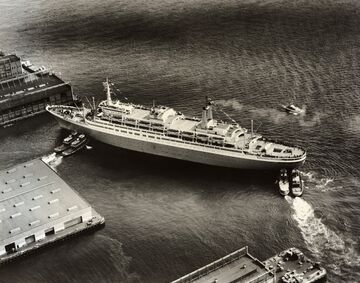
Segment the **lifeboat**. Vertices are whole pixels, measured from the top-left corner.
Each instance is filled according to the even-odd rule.
[[[197,134],[196,137],[197,142],[205,143],[208,142],[209,138],[209,136],[207,135],[201,134]]]
[[[185,140],[192,141],[194,138],[194,133],[190,132],[187,132],[185,131],[181,133],[181,136],[183,140]]]
[[[145,129],[149,129],[150,127],[150,123],[149,121],[141,120],[137,122],[139,123],[138,124],[139,128]]]
[[[160,132],[164,131],[164,125],[160,123],[152,123],[151,125],[151,129],[154,131],[160,131]]]
[[[169,129],[167,131],[167,135],[171,137],[179,137],[180,132],[179,130]]]
[[[217,145],[223,145],[224,143],[224,138],[222,137],[212,137],[211,142],[212,144]]]

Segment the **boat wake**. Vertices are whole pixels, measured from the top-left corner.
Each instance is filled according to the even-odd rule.
[[[348,129],[349,131],[354,134],[360,134],[360,115],[354,115],[349,119],[348,126],[349,124]]]
[[[289,114],[282,110],[273,108],[258,108],[252,107],[249,111],[257,117],[259,117],[271,119],[273,123],[278,124],[282,124],[286,121]],[[300,109],[301,113],[297,115],[299,117],[298,122],[301,127],[309,128],[314,127],[321,124],[321,120],[327,116],[325,113],[316,113],[310,116],[306,115],[307,108],[304,104]],[[239,110],[239,111],[243,109],[243,105],[235,99],[231,99],[227,100],[219,100],[215,101],[215,105],[225,107],[229,107],[235,110]]]
[[[57,172],[56,168],[62,163],[62,159],[63,157],[58,155],[54,152],[46,156],[43,156],[42,159],[45,163],[49,165],[55,172]]]
[[[329,177],[325,177],[319,178],[315,172],[300,172],[304,180],[306,185],[305,188],[311,190],[323,192],[334,191],[340,190],[344,187],[338,185],[337,186],[335,181],[334,183],[334,178]]]
[[[308,117],[308,119],[305,119],[305,110],[304,111],[300,116],[299,123],[300,126],[305,127],[314,127],[321,124],[321,120],[325,117],[326,117],[326,114],[321,113],[317,113],[312,116]],[[303,108],[305,109],[307,108]]]
[[[225,107],[230,107],[234,109],[235,110],[241,110],[243,109],[243,105],[240,103],[234,98],[232,99],[225,100],[223,99],[214,101],[215,105]]]
[[[330,263],[332,261],[331,268],[334,273],[339,275],[342,273],[342,269],[352,268],[360,265],[360,256],[354,248],[355,244],[352,240],[344,240],[344,237],[330,229],[323,223],[321,219],[317,217],[313,208],[310,203],[301,198],[297,198],[293,199],[287,196],[286,199],[291,205],[294,212],[293,219],[296,221],[307,246],[316,258],[321,259],[326,259],[331,258]]]

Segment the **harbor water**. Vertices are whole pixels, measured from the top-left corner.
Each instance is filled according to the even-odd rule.
[[[0,48],[7,52],[14,52],[37,65],[49,67],[71,82],[78,96],[94,97],[97,102],[104,99],[102,82],[107,76],[114,82],[120,99],[150,105],[154,99],[157,104],[167,105],[192,116],[199,116],[205,95],[217,100],[216,118],[227,120],[222,110],[248,129],[253,118],[255,130],[267,137],[301,145],[308,150],[307,161],[300,170],[306,185],[303,198],[282,197],[278,194],[273,175],[266,172],[247,172],[205,166],[130,152],[92,141],[86,149],[68,158],[53,158],[53,150],[67,134],[49,114],[32,118],[0,131],[0,170],[36,157],[47,156],[49,164],[107,220],[103,230],[68,241],[0,269],[0,282],[140,282],[159,283],[168,282],[246,245],[254,256],[264,260],[294,245],[328,269],[328,282],[359,282],[360,274],[360,190],[360,2],[356,0],[301,1],[279,0],[187,0],[183,1],[167,0],[150,1],[142,0],[16,1],[0,0]],[[306,110],[305,115],[291,117],[282,111],[280,105],[292,102]]]

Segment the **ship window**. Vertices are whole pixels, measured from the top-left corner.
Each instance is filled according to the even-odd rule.
[[[148,129],[149,127],[149,125],[144,125],[140,124],[139,127],[140,128],[144,129]]]
[[[50,228],[46,230],[45,231],[45,236],[47,236],[55,234],[54,228]]]
[[[12,253],[16,251],[16,248],[15,243],[12,243],[7,245],[6,244],[5,249],[8,254]]]
[[[282,152],[282,149],[276,148],[275,149],[274,147],[273,152],[278,153]]]

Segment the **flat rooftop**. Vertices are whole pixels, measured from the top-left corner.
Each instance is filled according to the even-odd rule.
[[[30,73],[24,70],[23,71],[23,75],[19,77],[0,82],[0,102],[5,99],[11,94],[16,94],[20,96],[20,94],[24,95],[35,90],[35,89],[39,90],[41,88],[45,88],[54,86],[65,83],[61,79],[54,75],[37,73],[39,74]]]
[[[42,226],[51,222],[55,222],[59,219],[89,207],[91,206],[83,199],[70,187],[46,164],[41,159],[36,159],[16,166],[10,169],[0,171],[0,243],[37,227]]]
[[[13,54],[11,54],[9,55],[0,56],[0,62],[5,61],[11,60],[10,61],[12,62],[21,60],[20,59],[17,55]]]
[[[222,258],[176,280],[171,283],[231,283],[235,282],[239,283],[244,282],[264,282],[275,277],[265,266],[264,264],[249,254],[247,247],[245,247]]]
[[[35,101],[41,100],[57,94],[71,92],[71,86],[55,75],[50,73],[43,73],[39,72],[35,73],[30,73],[24,70],[24,72],[21,76],[3,81],[0,81],[0,112],[10,108],[30,104]]]

